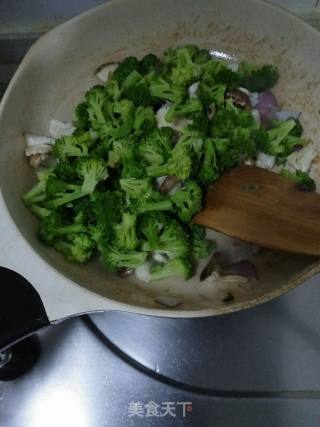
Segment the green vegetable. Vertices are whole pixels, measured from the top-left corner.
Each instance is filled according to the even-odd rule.
[[[298,187],[304,191],[308,191],[312,192],[316,190],[316,185],[313,179],[305,172],[301,171],[297,171],[293,172],[286,170],[282,170],[281,173],[284,176],[292,180],[297,183]]]
[[[137,268],[147,261],[151,266],[151,280],[158,280],[174,276],[187,280],[192,276],[195,263],[200,259],[208,257],[215,249],[215,244],[205,238],[205,229],[192,223],[193,216],[201,210],[206,186],[219,179],[225,171],[255,157],[259,151],[276,157],[277,164],[284,163],[289,154],[306,143],[302,136],[302,127],[299,120],[271,121],[267,130],[254,119],[251,112],[237,107],[231,98],[226,99],[225,93],[240,86],[259,92],[270,88],[278,81],[278,71],[274,65],[257,65],[242,61],[237,72],[231,70],[224,61],[212,58],[209,51],[193,45],[167,49],[160,57],[150,53],[139,59],[132,56],[122,60],[106,83],[90,88],[75,109],[73,122],[75,127],[73,134],[56,139],[53,148],[55,167],[37,173],[38,183],[22,197],[25,204],[39,220],[39,236],[41,241],[61,252],[69,261],[86,263],[98,252],[106,268],[112,272],[122,267]],[[306,190],[315,190],[315,184],[306,173],[282,171],[284,175],[295,180],[300,187]],[[157,111],[162,107],[168,127],[159,128],[161,114]],[[168,175],[167,186],[160,184]]]

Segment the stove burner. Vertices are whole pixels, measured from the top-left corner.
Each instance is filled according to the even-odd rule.
[[[318,366],[320,313],[318,307],[320,288],[309,283],[276,300],[254,308],[233,314],[208,318],[182,319],[162,318],[115,312],[91,315],[87,321],[97,336],[119,356],[158,379],[167,380],[173,385],[209,394],[239,396],[243,394],[252,396],[281,397],[288,395],[311,397],[319,396],[320,371],[313,369]]]
[[[40,346],[38,338],[35,334],[21,341],[4,351],[0,353],[0,381],[10,381],[15,379],[21,376],[30,370],[34,365],[38,359],[40,352]]]

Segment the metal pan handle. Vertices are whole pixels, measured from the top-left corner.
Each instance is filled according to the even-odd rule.
[[[31,284],[21,275],[5,267],[0,267],[0,351],[27,336],[44,327],[49,326],[50,323],[40,296]]]

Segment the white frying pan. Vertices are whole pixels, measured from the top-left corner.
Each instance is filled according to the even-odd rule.
[[[258,271],[259,280],[248,284],[232,283],[233,302],[225,303],[224,298],[231,287],[230,283],[202,284],[197,276],[188,282],[171,280],[145,285],[133,279],[122,279],[106,272],[98,261],[82,266],[70,264],[58,253],[40,243],[37,237],[37,221],[28,211],[19,198],[33,184],[34,175],[25,158],[23,132],[47,134],[50,119],[72,120],[72,111],[89,86],[98,83],[94,72],[102,63],[120,60],[128,55],[140,56],[150,52],[161,53],[167,46],[191,43],[256,62],[278,64],[281,78],[276,90],[276,95],[284,107],[303,112],[302,120],[307,136],[318,142],[320,61],[320,37],[317,31],[281,9],[256,0],[161,0],[115,0],[85,13],[59,26],[36,42],[24,59],[9,86],[0,106],[0,184],[1,188],[0,211],[0,265],[15,271],[26,279],[17,280],[17,275],[2,268],[0,302],[0,348],[45,325],[85,312],[112,310],[126,311],[156,316],[189,317],[218,315],[249,307],[271,299],[302,283],[320,270],[320,262],[310,257],[263,251],[252,257]],[[171,308],[159,304],[163,296],[175,298],[181,305]]]

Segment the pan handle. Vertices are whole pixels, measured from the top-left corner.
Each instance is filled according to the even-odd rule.
[[[40,296],[31,284],[21,275],[5,267],[0,267],[0,351],[6,348],[25,337],[44,327],[49,326],[50,323]]]

